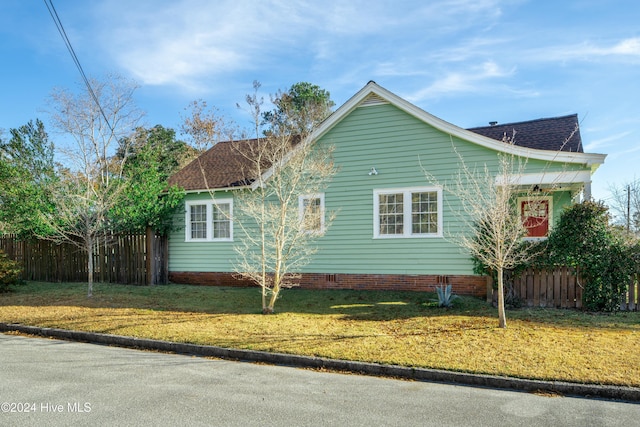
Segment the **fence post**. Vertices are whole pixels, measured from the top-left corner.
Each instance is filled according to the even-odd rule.
[[[169,284],[169,252],[168,236],[163,234],[159,240],[159,251],[161,254],[160,267],[162,272],[161,277],[161,284]]]
[[[637,308],[636,297],[637,299],[636,290],[636,281],[638,278],[638,274],[636,273],[632,275],[632,278],[628,286],[628,310],[631,311],[635,311],[638,307]]]
[[[156,268],[155,257],[156,255],[154,249],[155,249],[154,240],[155,234],[151,227],[147,226],[146,231],[145,247],[146,257],[146,285],[154,285],[156,282]]]
[[[493,300],[493,280],[491,276],[486,276],[486,299],[487,303],[492,304]]]

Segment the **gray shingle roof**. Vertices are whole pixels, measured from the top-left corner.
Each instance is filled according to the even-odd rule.
[[[256,139],[230,142],[220,142],[208,150],[175,174],[169,180],[169,186],[177,185],[188,191],[227,188],[248,185],[253,181],[253,177],[247,176],[246,167],[247,161],[240,153],[237,145],[256,144]],[[520,146],[537,149],[559,151],[584,152],[579,131],[577,114],[567,116],[542,119],[483,127],[469,128],[470,131],[502,142],[504,136],[512,137],[515,131],[515,144]]]
[[[510,138],[514,136],[514,144],[521,146],[536,149],[558,151],[583,152],[583,148],[579,128],[579,124],[577,114],[551,118],[545,118],[534,120],[521,122],[502,124],[498,124],[491,126],[470,128],[469,131],[497,140],[502,140],[505,135]]]
[[[188,191],[235,187],[250,184],[253,180],[245,174],[247,162],[237,147],[251,143],[255,143],[255,140],[243,140],[245,141],[219,142],[169,178],[168,186],[177,185]]]

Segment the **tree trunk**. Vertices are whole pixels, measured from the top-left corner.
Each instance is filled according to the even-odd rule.
[[[499,328],[507,328],[506,319],[505,309],[504,294],[504,286],[503,271],[502,267],[497,269],[498,283],[498,304]]]
[[[271,307],[263,307],[263,309],[262,313],[265,315],[272,314],[274,313],[274,309]]]
[[[93,248],[94,250],[93,240],[89,239],[87,242],[88,267],[88,292],[87,297],[90,298],[92,297],[93,287],[94,265],[93,260]]]
[[[266,283],[264,281],[265,280],[263,276],[263,281],[261,292],[262,290],[262,308],[263,314],[267,314],[267,300],[266,302],[267,287]]]
[[[275,303],[279,294],[280,288],[280,286],[274,283],[274,285],[271,293],[271,297],[269,303],[269,304],[266,308],[266,312],[263,308],[263,314],[272,314],[274,313],[274,309]]]

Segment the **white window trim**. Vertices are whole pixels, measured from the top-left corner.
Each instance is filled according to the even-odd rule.
[[[532,196],[526,197],[517,197],[517,206],[516,208],[521,219],[522,219],[521,205],[523,201],[538,200],[546,200],[549,202],[548,225],[547,236],[541,237],[524,237],[523,240],[530,241],[538,241],[547,239],[552,230],[553,224],[553,196]]]
[[[185,202],[185,241],[190,242],[228,242],[233,241],[233,199],[217,199],[213,200],[197,200]],[[215,205],[221,205],[224,204],[229,204],[229,209],[230,237],[226,238],[213,238],[213,209]],[[191,206],[195,206],[198,205],[206,205],[206,238],[191,238],[191,220],[190,216],[191,212]]]
[[[416,187],[394,188],[381,189],[373,190],[373,197],[374,201],[373,206],[373,239],[380,239],[415,238],[439,238],[443,237],[443,196],[442,187],[436,186],[429,186],[425,187]],[[437,223],[438,233],[413,234],[411,231],[412,226],[411,194],[419,192],[437,192]],[[398,194],[403,193],[403,234],[387,235],[380,235],[380,229],[379,202],[379,196],[386,194]]]
[[[320,230],[307,230],[307,232],[312,233],[324,233],[325,229],[325,193],[318,193],[316,194],[311,194],[303,195],[299,196],[299,221],[303,222],[305,209],[304,206],[304,201],[314,199],[320,199],[320,213],[321,217]]]

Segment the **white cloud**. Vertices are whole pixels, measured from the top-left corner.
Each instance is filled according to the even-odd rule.
[[[611,135],[607,137],[591,141],[590,143],[586,144],[584,148],[586,152],[594,152],[598,149],[604,147],[609,147],[613,145],[618,148],[619,144],[612,144],[618,141],[623,140],[633,132],[629,131],[626,131]],[[629,152],[636,151],[636,148],[633,149],[625,152]]]
[[[209,2],[190,0],[168,3],[138,2],[125,9],[129,12],[122,17],[122,8],[111,3],[102,12],[114,19],[108,19],[109,26],[101,27],[101,41],[117,63],[145,85],[175,85],[188,88],[201,89],[199,81],[219,75],[257,67],[271,56],[276,47],[298,42],[293,38],[297,28],[308,20],[301,11],[285,2],[262,2],[249,4],[245,1],[235,1]]]
[[[102,47],[118,66],[145,85],[170,85],[199,91],[217,77],[253,70],[265,70],[282,67],[277,57],[296,56],[302,61],[322,63],[341,62],[355,58],[343,56],[356,51],[363,56],[375,46],[388,44],[389,63],[402,63],[399,50],[410,48],[423,41],[452,31],[461,32],[468,26],[494,22],[501,15],[500,0],[442,0],[426,4],[420,1],[401,3],[392,0],[377,2],[362,0],[347,2],[336,0],[313,2],[301,0],[221,0],[213,2],[201,0],[147,1],[113,0],[96,6],[97,28]],[[415,32],[416,40],[405,38],[407,31]]]
[[[523,54],[523,58],[540,62],[555,61],[590,60],[595,60],[604,57],[617,57],[620,59],[630,59],[635,60],[640,59],[640,37],[634,37],[621,40],[614,43],[597,45],[590,42],[585,42],[578,44],[570,45],[548,46],[544,48],[531,50]]]
[[[477,66],[470,68],[464,71],[459,71],[450,73],[444,77],[436,80],[431,85],[408,96],[407,99],[412,102],[418,102],[443,95],[462,93],[483,93],[491,90],[495,90],[495,85],[494,80],[511,76],[515,73],[515,69],[506,70],[501,67],[494,61],[487,61]]]
[[[640,56],[640,37],[635,37],[637,38],[632,38],[623,40],[611,48],[609,51],[612,54]]]

